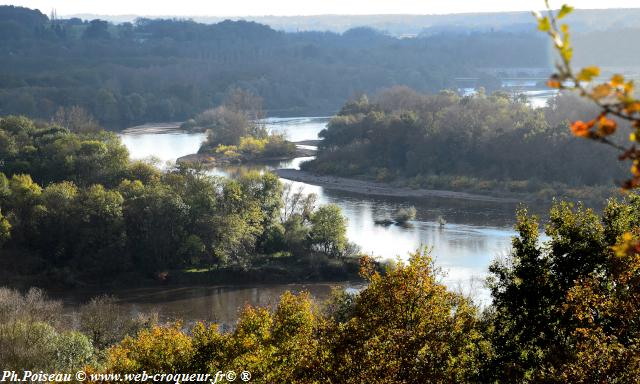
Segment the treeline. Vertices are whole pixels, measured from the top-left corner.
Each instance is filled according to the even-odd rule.
[[[161,20],[139,19],[134,23],[111,24],[101,20],[51,19],[37,11],[4,5],[0,10],[0,53],[4,56],[0,66],[0,114],[21,114],[48,119],[61,107],[81,106],[98,119],[101,124],[116,127],[149,121],[182,121],[202,111],[221,104],[229,88],[237,87],[249,90],[266,99],[265,109],[272,115],[333,114],[346,99],[359,92],[369,92],[398,84],[407,84],[419,90],[433,92],[456,86],[453,78],[478,75],[478,67],[546,67],[548,50],[544,39],[533,34],[517,33],[440,34],[416,39],[398,39],[367,28],[352,29],[342,34],[323,32],[283,33],[253,22],[226,21],[211,25],[185,20]],[[483,76],[485,86],[500,84],[493,76]]]
[[[133,373],[148,372],[172,374],[185,373],[250,372],[252,383],[363,383],[368,382],[421,383],[638,383],[640,372],[640,330],[637,319],[640,308],[640,264],[637,235],[632,234],[640,224],[640,197],[631,194],[626,201],[608,201],[601,217],[582,206],[556,202],[545,225],[546,241],[541,239],[538,219],[520,210],[511,255],[492,264],[489,285],[494,303],[481,310],[467,298],[444,287],[428,253],[417,251],[407,263],[397,262],[380,274],[370,259],[362,259],[361,272],[369,284],[358,293],[336,290],[326,303],[315,302],[306,294],[284,294],[276,307],[245,307],[234,327],[223,332],[216,324],[199,323],[194,326],[134,321],[116,329],[116,321],[100,321],[118,312],[105,306],[108,302],[95,301],[80,311],[85,314],[81,329],[98,331],[75,336],[74,343],[55,344],[45,350],[25,347],[0,349],[0,363],[8,369],[46,369],[58,363],[56,356],[69,356],[67,369],[89,366],[89,372]],[[0,326],[0,346],[27,339],[44,326]],[[38,305],[38,301],[21,299],[24,313]],[[39,316],[25,324],[41,324],[43,311],[33,311]],[[5,300],[0,289],[0,308]],[[95,342],[98,335],[109,335]]]
[[[203,171],[183,165],[163,172],[149,163],[129,161],[127,151],[115,134],[99,131],[77,134],[55,125],[39,125],[24,117],[0,117],[0,245],[7,274],[32,275],[47,278],[51,284],[106,283],[121,275],[166,278],[169,271],[182,271],[188,268],[205,271],[227,268],[242,271],[271,267],[275,279],[291,277],[302,270],[308,278],[346,276],[357,267],[357,260],[349,258],[358,251],[346,240],[346,222],[336,206],[315,207],[315,197],[285,188],[274,174],[247,173],[233,180],[210,176]]]
[[[320,173],[367,177],[381,181],[402,183],[418,187],[481,190],[541,191],[545,189],[552,190],[558,184],[571,187],[610,184],[614,178],[622,178],[624,173],[609,148],[577,142],[568,129],[569,122],[594,113],[588,104],[570,95],[559,95],[545,108],[533,109],[526,103],[526,99],[499,92],[489,95],[482,93],[475,96],[462,97],[450,92],[442,92],[436,95],[421,94],[405,87],[396,87],[380,92],[371,100],[365,97],[348,102],[320,134],[322,140],[318,159],[304,165],[304,169]]]

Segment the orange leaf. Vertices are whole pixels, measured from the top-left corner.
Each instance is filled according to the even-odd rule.
[[[611,85],[615,87],[621,86],[624,85],[624,78],[622,75],[618,74],[614,74],[611,79]]]
[[[638,112],[640,112],[640,101],[634,101],[625,106],[624,111],[630,114]]]
[[[616,131],[617,125],[616,121],[612,120],[609,119],[604,116],[601,116],[599,120],[599,124],[598,131],[601,135],[607,136],[612,134]]]
[[[609,96],[612,91],[612,87],[608,84],[604,83],[606,84],[601,84],[593,88],[592,92],[591,93],[592,97],[596,99],[601,99],[605,97]]]
[[[561,84],[558,80],[553,79],[549,79],[547,82],[547,86],[551,88],[560,88]]]
[[[570,128],[572,133],[576,136],[579,137],[590,137],[591,135],[590,129],[592,128],[595,122],[592,120],[586,123],[582,121],[578,120],[573,123]]]

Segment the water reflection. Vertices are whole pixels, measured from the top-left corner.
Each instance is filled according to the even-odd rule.
[[[136,160],[152,158],[157,158],[163,163],[175,161],[177,158],[197,152],[202,142],[205,138],[205,133],[192,133],[179,129],[177,124],[149,124],[130,128],[124,131],[120,136],[123,143],[129,150],[131,158]]]
[[[488,294],[482,285],[489,263],[498,255],[508,252],[513,231],[515,204],[509,204],[437,198],[425,199],[391,198],[374,197],[333,190],[304,183],[282,180],[309,193],[316,193],[320,204],[335,203],[341,208],[348,221],[348,238],[359,245],[363,251],[387,258],[407,258],[409,253],[423,246],[432,247],[437,264],[447,274],[443,280],[448,286],[472,293],[478,301],[488,301]],[[166,134],[138,131],[134,135],[128,131],[122,135],[123,142],[129,150],[132,158],[140,159],[153,155],[164,161],[172,161],[181,156],[196,152],[205,135],[173,130]],[[189,295],[197,295],[199,301],[192,306],[207,308],[226,317],[247,299],[254,303],[263,303],[275,297],[289,286],[278,286],[267,288],[208,288]],[[268,128],[273,131],[286,133],[291,141],[316,139],[318,132],[324,128],[328,118],[272,118],[265,121]],[[417,217],[408,227],[375,225],[374,220],[390,217],[400,208],[412,205],[417,208]],[[300,163],[312,159],[308,157],[267,165],[224,168],[211,170],[212,174],[232,177],[246,169],[299,168]],[[203,315],[198,308],[179,309],[184,300],[196,299],[179,296],[191,291],[179,291],[155,294],[170,313],[183,313],[188,310]],[[436,221],[440,215],[448,222],[442,229]],[[131,300],[139,302],[140,297],[133,295]]]
[[[332,287],[337,286],[360,287],[360,284],[338,283],[291,284],[247,286],[185,287],[167,287],[137,288],[111,292],[118,298],[119,305],[123,307],[133,316],[139,313],[158,313],[163,321],[173,321],[177,320],[214,322],[219,324],[230,325],[234,322],[238,315],[239,311],[247,305],[274,306],[278,298],[286,291],[297,293],[305,291],[309,293],[318,300],[323,300],[329,296]],[[72,296],[64,294],[64,302],[68,308],[74,308],[102,292],[90,291],[79,291]]]

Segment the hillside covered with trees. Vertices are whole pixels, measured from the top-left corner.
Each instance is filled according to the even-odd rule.
[[[254,22],[224,21],[214,24],[202,24],[187,20],[163,20],[139,19],[133,23],[111,24],[103,20],[51,19],[38,11],[3,5],[0,9],[0,53],[3,57],[0,67],[0,115],[19,114],[48,119],[61,107],[79,106],[90,112],[103,126],[120,127],[148,121],[183,121],[205,110],[221,104],[229,88],[240,87],[263,97],[268,115],[332,115],[346,99],[359,92],[370,92],[397,84],[407,84],[418,90],[434,92],[456,86],[453,78],[479,75],[478,67],[547,67],[549,63],[546,41],[533,33],[484,32],[474,35],[447,33],[416,39],[399,39],[368,28],[356,28],[340,34],[328,32],[284,33]],[[495,86],[496,78],[484,75],[484,86]]]

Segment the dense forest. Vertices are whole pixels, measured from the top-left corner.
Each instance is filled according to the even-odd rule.
[[[0,102],[0,115],[19,114],[48,119],[61,107],[81,106],[95,116],[103,126],[118,127],[149,121],[182,121],[202,111],[221,104],[229,89],[237,86],[263,97],[268,115],[286,115],[333,114],[346,99],[359,92],[370,92],[397,84],[407,84],[421,91],[434,92],[455,86],[454,77],[481,76],[481,85],[492,88],[500,85],[494,76],[479,74],[477,67],[549,67],[547,41],[532,33],[489,32],[476,34],[440,34],[417,39],[399,39],[368,28],[356,28],[340,34],[328,32],[284,33],[254,22],[226,21],[211,25],[185,20],[162,20],[138,19],[133,23],[111,24],[103,20],[50,19],[38,11],[4,5],[0,9]]]
[[[347,241],[345,221],[338,207],[332,205],[316,207],[315,198],[284,187],[274,174],[250,172],[232,180],[208,175],[202,170],[181,166],[162,172],[152,164],[130,161],[126,149],[115,134],[99,130],[77,134],[57,125],[37,124],[25,117],[0,117],[0,157],[3,161],[0,176],[0,247],[4,278],[30,276],[42,284],[98,284],[113,283],[115,276],[171,279],[171,271],[193,270],[210,273],[213,277],[223,275],[253,280],[298,278],[301,273],[312,279],[345,277],[357,270],[357,260],[351,257],[358,251]],[[191,274],[190,279],[198,279],[197,274]]]
[[[552,195],[560,184],[571,187],[610,184],[615,180],[621,180],[625,171],[616,160],[613,150],[590,143],[579,142],[568,130],[569,122],[594,114],[595,108],[575,96],[564,94],[552,99],[547,108],[533,109],[526,103],[526,99],[501,92],[462,97],[452,92],[442,92],[436,95],[420,94],[406,87],[395,87],[378,93],[370,99],[365,96],[346,103],[320,135],[322,139],[318,158],[302,167],[316,173],[369,178],[385,182],[395,182],[423,188],[480,190],[541,191],[547,189]]]

